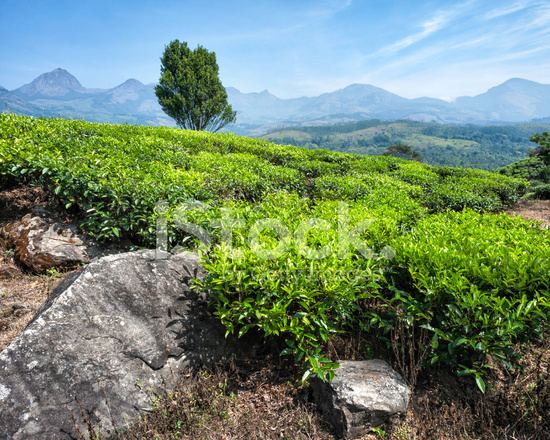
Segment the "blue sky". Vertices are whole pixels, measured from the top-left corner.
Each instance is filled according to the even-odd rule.
[[[30,81],[39,74],[60,67],[68,69],[87,87],[112,87],[131,77],[147,83],[156,81],[159,74],[159,58],[165,44],[176,37],[193,45],[201,44],[216,52],[223,83],[246,92],[267,89],[281,97],[313,95],[343,87],[351,83],[370,83],[407,97],[430,96],[445,98],[476,94],[511,77],[521,77],[550,84],[550,0],[383,1],[373,0],[186,1],[104,0],[0,0],[0,85],[12,89]]]

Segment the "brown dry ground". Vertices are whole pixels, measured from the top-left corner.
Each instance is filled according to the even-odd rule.
[[[0,279],[0,351],[7,347],[12,340],[23,330],[46,300],[50,291],[57,286],[64,275],[59,274],[45,275],[40,276],[22,273],[12,278]]]
[[[26,272],[16,264],[12,253],[0,240],[0,351],[6,347],[26,326],[46,300],[50,291],[61,281],[64,275],[53,270],[47,275],[37,275]],[[20,218],[33,210],[48,209],[54,208],[42,189],[34,187],[24,187],[5,190],[0,192],[0,228],[7,223]]]
[[[333,434],[311,402],[310,389],[301,387],[292,367],[282,363],[275,350],[264,358],[253,360],[252,364],[233,366],[220,371],[182,374],[180,386],[174,391],[152,397],[155,409],[125,431],[114,435],[118,440],[141,439],[334,439]],[[400,422],[365,435],[364,440],[382,439],[395,440],[469,440],[478,439],[501,440],[550,440],[550,339],[529,345],[516,371],[511,371],[495,366],[486,395],[482,395],[471,381],[431,371],[421,375],[407,414]],[[0,351],[22,331],[47,298],[48,294],[63,278],[65,274],[34,275],[19,269],[14,273],[13,254],[0,243],[0,264],[9,265],[11,275],[0,279]],[[34,209],[52,209],[51,203],[40,189],[27,187],[0,192],[0,225],[20,217]],[[545,226],[550,226],[550,201],[527,201],[517,205],[510,213],[541,221]],[[347,348],[336,350],[343,356],[354,358],[352,343]]]
[[[239,366],[214,372],[204,371],[183,375],[179,386],[172,392],[153,396],[154,410],[143,417],[135,424],[113,436],[118,440],[159,439],[209,439],[243,440],[276,439],[336,439],[331,429],[316,410],[307,387],[301,387],[290,366],[282,367],[275,352],[254,366]],[[550,340],[528,346],[518,369],[512,372],[496,367],[490,379],[487,394],[482,395],[471,381],[432,371],[421,376],[406,416],[392,426],[375,429],[363,436],[362,440],[386,439],[393,440],[548,440],[550,436]]]
[[[550,200],[524,200],[526,201],[521,201],[512,209],[507,212],[513,215],[518,215],[527,219],[532,220],[536,220],[542,223],[542,225],[546,227],[550,227]]]

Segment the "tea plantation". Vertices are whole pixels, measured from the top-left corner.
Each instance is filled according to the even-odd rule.
[[[158,225],[167,225],[168,246],[198,247],[209,276],[196,287],[209,290],[213,310],[229,331],[241,335],[251,330],[284,341],[284,352],[304,366],[305,376],[331,377],[335,363],[327,355],[327,345],[333,338],[364,331],[373,343],[369,351],[392,353],[425,366],[440,365],[460,375],[472,375],[482,391],[486,387],[483,378],[492,361],[512,365],[521,342],[541,338],[547,329],[550,304],[550,230],[498,212],[511,205],[529,189],[526,181],[485,171],[424,165],[389,157],[373,157],[285,146],[228,134],[212,134],[179,130],[0,115],[0,186],[23,182],[42,186],[58,198],[69,212],[81,219],[81,227],[92,237],[108,242],[128,237],[135,245],[155,247]],[[202,244],[189,231],[208,237]]]

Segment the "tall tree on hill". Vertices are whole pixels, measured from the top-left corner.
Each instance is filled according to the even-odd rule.
[[[544,132],[544,133],[533,135],[530,140],[538,144],[539,145],[532,153],[533,156],[537,156],[541,158],[541,159],[546,165],[550,165],[550,132]]]
[[[187,43],[174,40],[167,45],[161,58],[161,76],[158,84],[155,88],[155,93],[164,112],[175,120],[178,126],[182,128],[196,130],[204,130],[216,132],[229,123],[235,122],[236,114],[228,102],[227,93],[219,78],[219,70],[215,54],[200,46],[193,50],[188,47]]]
[[[421,155],[415,150],[411,147],[407,145],[399,144],[395,144],[397,145],[392,145],[386,148],[383,154],[387,155],[420,162],[422,159]]]

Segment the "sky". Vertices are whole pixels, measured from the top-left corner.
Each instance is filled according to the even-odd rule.
[[[200,45],[216,52],[222,83],[245,92],[268,90],[281,98],[316,95],[338,89],[353,83],[369,83],[409,98],[423,96],[452,99],[458,96],[479,94],[513,76],[550,84],[550,0],[465,0],[461,1],[429,0],[279,0],[207,1],[179,0],[0,0],[0,86],[13,89],[29,82],[41,73],[62,67],[74,74],[85,87],[110,88],[132,77],[149,84],[158,80],[160,66],[159,59],[165,45],[173,39],[184,40],[193,47]]]

